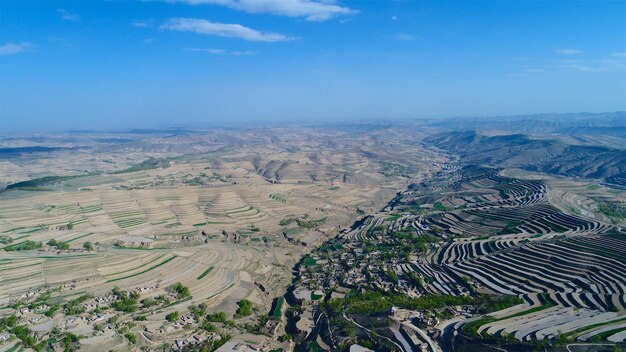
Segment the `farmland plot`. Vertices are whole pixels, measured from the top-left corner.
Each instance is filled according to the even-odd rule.
[[[41,305],[36,312],[25,313],[67,331],[83,334],[84,348],[106,350],[129,346],[131,335],[144,347],[175,340],[186,333],[182,322],[189,322],[188,311],[201,304],[210,313],[224,312],[231,318],[242,300],[251,301],[255,315],[269,312],[273,301],[284,294],[292,275],[291,269],[303,254],[336,232],[349,226],[357,214],[380,208],[409,182],[410,177],[378,169],[379,163],[369,161],[371,157],[392,159],[399,164],[397,150],[411,149],[403,144],[382,148],[379,143],[363,143],[364,136],[346,136],[342,141],[353,146],[338,154],[332,147],[334,138],[319,135],[323,142],[303,142],[299,133],[271,142],[274,137],[240,134],[220,133],[184,137],[148,137],[149,141],[99,153],[94,146],[93,164],[103,168],[75,177],[57,179],[40,192],[13,190],[0,194],[0,230],[3,240],[0,246],[0,306],[13,312],[12,307],[30,306],[42,296],[48,307]],[[128,330],[99,332],[95,327],[108,321],[111,313],[119,315],[122,326],[130,322]],[[402,165],[423,165],[425,170],[432,166],[413,153]],[[63,155],[63,163],[77,165],[86,155]],[[33,159],[33,168],[48,168],[51,164]],[[226,141],[250,138],[248,143],[229,145]],[[238,322],[237,330],[254,321],[249,317]],[[172,292],[172,287],[185,287],[185,294],[180,296]],[[15,173],[15,177],[28,179],[30,173]],[[179,321],[171,321],[174,312],[181,313]],[[142,301],[153,302],[144,308]],[[132,302],[136,294],[137,308]]]

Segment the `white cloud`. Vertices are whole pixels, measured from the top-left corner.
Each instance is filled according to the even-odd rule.
[[[309,21],[325,21],[340,15],[347,15],[359,13],[358,11],[345,7],[339,6],[332,1],[300,0],[169,0],[173,2],[183,2],[194,5],[203,4],[212,4],[224,6],[237,10],[252,13],[267,13],[284,16],[293,17],[303,17]]]
[[[248,51],[250,50],[242,51],[229,51],[224,49],[204,48],[187,48],[184,50],[192,52],[201,52],[208,53],[214,55],[218,55],[241,56],[248,56],[255,55],[258,53],[255,51]]]
[[[583,51],[575,49],[558,49],[555,51],[559,54],[564,55],[573,55],[582,54],[583,52]]]
[[[622,56],[613,54],[606,58],[595,60],[590,61],[578,60],[562,60],[560,67],[564,69],[569,70],[583,72],[596,72],[605,71],[622,70],[626,69],[626,55]]]
[[[143,41],[144,44],[151,44],[155,42],[155,39],[153,38],[145,38]]]
[[[529,68],[524,71],[527,73],[542,73],[546,71],[544,69],[536,68]]]
[[[224,49],[201,48],[185,48],[186,51],[197,52],[203,52],[215,55],[222,55],[226,54],[226,50]]]
[[[624,53],[625,55],[621,56],[617,55],[617,56],[614,55],[610,58],[603,59],[599,60],[599,64],[601,69],[609,70],[614,69],[622,70],[626,68],[626,53]]]
[[[595,68],[582,63],[574,62],[567,63],[567,62],[560,66],[565,69],[577,71],[582,72],[589,72],[597,70]]]
[[[80,20],[80,16],[75,12],[63,9],[58,9],[57,11],[61,16],[62,19],[67,21],[71,21],[75,22]]]
[[[143,21],[135,21],[131,24],[135,27],[141,28],[145,28],[149,26],[147,22]]]
[[[611,56],[619,58],[626,58],[626,52],[616,52],[618,53],[613,53]]]
[[[174,18],[169,20],[159,28],[170,30],[185,32],[194,32],[194,33],[224,37],[238,38],[250,41],[271,42],[288,41],[296,39],[282,34],[269,32],[263,32],[237,24],[214,23],[203,19],[185,18]]]
[[[398,19],[397,16],[395,16],[395,15],[390,18],[394,21],[396,21]]]
[[[0,46],[0,56],[11,55],[13,55],[21,53],[30,50],[33,46],[31,43],[27,42],[23,42],[18,44],[8,43],[2,46]]]
[[[404,33],[398,33],[393,36],[393,38],[394,40],[402,42],[407,42],[412,41],[416,39],[416,37],[410,34]]]

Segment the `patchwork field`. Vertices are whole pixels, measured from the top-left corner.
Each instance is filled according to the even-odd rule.
[[[621,333],[626,316],[626,262],[623,254],[626,249],[626,236],[607,216],[588,217],[572,205],[564,206],[563,196],[582,189],[576,183],[559,180],[518,179],[496,174],[494,169],[463,168],[446,179],[447,187],[455,189],[454,197],[440,197],[434,202],[433,211],[423,215],[407,215],[390,224],[401,229],[411,225],[418,233],[428,233],[437,228],[438,235],[451,240],[433,248],[430,255],[411,264],[399,267],[398,273],[411,272],[426,278],[425,290],[434,293],[459,295],[466,291],[467,283],[475,291],[491,294],[512,295],[522,298],[525,303],[509,310],[457,323],[455,329],[480,335],[501,337],[512,336],[521,341],[531,341],[575,338],[581,341],[605,339]],[[400,207],[420,213],[421,209],[411,208],[414,197],[422,192],[417,191]],[[607,198],[618,199],[622,196],[621,192]],[[562,206],[568,213],[552,205],[553,202]]]
[[[334,234],[348,227],[358,214],[377,210],[415,178],[399,171],[409,168],[424,175],[437,167],[423,161],[423,156],[415,155],[402,162],[402,168],[390,172],[387,160],[393,149],[412,148],[407,142],[397,142],[381,147],[379,132],[365,135],[310,130],[296,135],[286,131],[191,134],[173,138],[161,135],[127,136],[134,141],[108,146],[90,146],[93,159],[108,160],[102,168],[100,163],[85,164],[86,170],[42,170],[50,164],[35,155],[24,156],[33,163],[26,165],[19,159],[4,160],[15,169],[30,170],[28,176],[19,171],[2,179],[8,186],[0,195],[0,309],[3,317],[17,314],[19,321],[44,334],[51,334],[54,327],[78,336],[90,350],[126,350],[128,343],[150,347],[169,346],[173,340],[192,338],[184,327],[189,324],[201,325],[200,319],[188,315],[199,307],[210,314],[225,313],[227,317],[239,317],[238,324],[221,326],[221,334],[210,333],[202,338],[217,339],[225,333],[237,335],[247,332],[245,325],[270,312],[280,323],[281,313],[274,306],[291,282],[292,268],[304,254]],[[46,156],[77,163],[85,154],[63,151]],[[249,302],[254,309],[253,317],[240,313],[242,302]],[[263,328],[284,331],[283,323]],[[110,313],[120,314],[119,322],[111,323]],[[134,156],[143,152],[144,159],[133,163]],[[118,159],[121,151],[129,156],[123,163]],[[281,344],[266,337],[264,343]],[[113,330],[99,330],[102,323]],[[341,145],[333,141],[340,135]],[[40,326],[31,321],[47,322]],[[10,349],[14,344],[0,345]]]
[[[410,124],[402,127],[299,128],[123,133],[107,142],[86,132],[41,137],[36,143],[59,144],[59,149],[32,152],[0,160],[8,171],[0,176],[0,263],[0,338],[0,351],[51,348],[98,351],[219,349],[346,350],[357,345],[384,351],[409,350],[450,351],[552,348],[595,345],[600,350],[621,345],[626,337],[625,191],[597,179],[567,178],[558,173],[538,173],[525,168],[503,168],[469,164],[452,155],[420,144],[428,133]]]
[[[451,164],[431,178],[411,184],[381,211],[360,217],[351,228],[342,231],[340,237],[328,241],[300,264],[300,278],[293,286],[294,301],[303,307],[314,306],[312,319],[322,321],[316,325],[299,327],[299,345],[344,343],[355,336],[360,341],[370,341],[376,350],[419,349],[461,351],[486,349],[519,351],[548,348],[558,351],[561,345],[593,344],[623,343],[626,324],[626,234],[620,224],[623,219],[618,212],[597,216],[587,216],[579,207],[598,213],[600,201],[623,204],[624,191],[612,189],[516,170],[504,170],[474,165],[459,168]],[[310,292],[337,300],[317,305]],[[578,203],[571,202],[586,196],[589,201]],[[350,322],[358,328],[351,332]],[[392,323],[382,323],[383,317]]]

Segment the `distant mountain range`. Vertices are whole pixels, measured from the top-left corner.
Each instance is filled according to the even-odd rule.
[[[431,122],[428,126],[441,127],[452,130],[469,130],[486,131],[490,130],[511,131],[533,134],[562,133],[571,134],[594,134],[601,133],[626,138],[626,112],[591,113],[577,113],[555,114],[550,113],[542,114],[524,115],[500,117],[484,117],[454,118]]]
[[[597,146],[580,146],[570,145],[557,140],[534,139],[524,134],[517,134],[490,136],[480,134],[475,131],[452,131],[433,135],[422,140],[426,144],[459,155],[463,164],[487,164],[495,166],[517,167],[532,171],[537,171],[566,176],[597,179],[606,183],[622,186],[626,186],[626,151],[612,148]]]
[[[0,159],[9,158],[15,158],[25,155],[23,154],[41,153],[52,152],[54,151],[71,150],[76,148],[64,147],[57,147],[35,146],[28,146],[26,147],[9,147],[3,148],[5,147],[0,148]]]

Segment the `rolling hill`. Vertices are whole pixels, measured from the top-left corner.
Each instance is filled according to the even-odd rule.
[[[524,134],[518,134],[491,136],[482,135],[474,131],[453,131],[433,135],[424,139],[425,144],[459,155],[463,164],[487,164],[510,167],[517,167],[532,171],[537,171],[572,177],[597,179],[609,184],[626,186],[626,151],[598,146],[581,146],[569,145],[557,140],[534,139]]]

